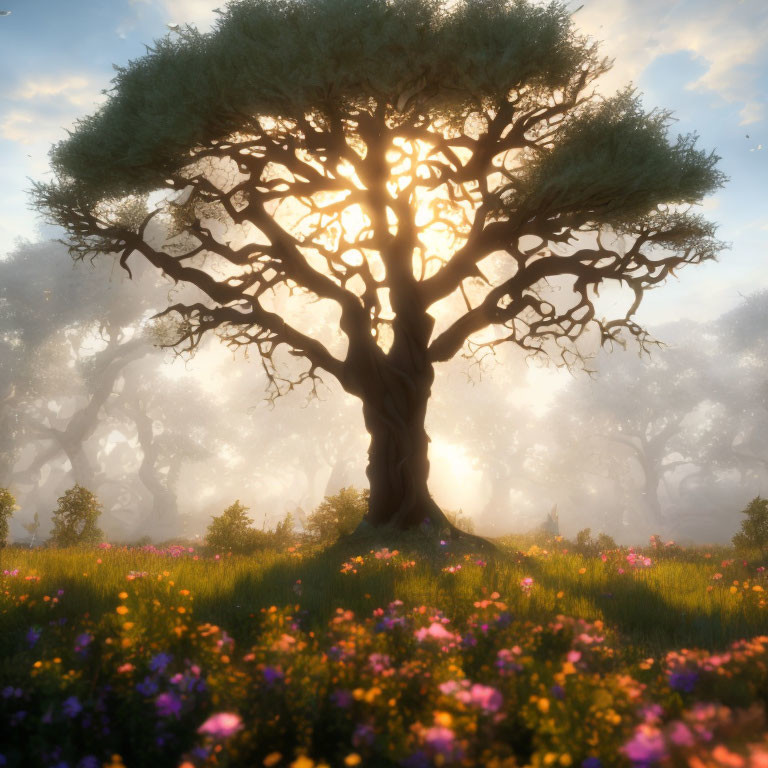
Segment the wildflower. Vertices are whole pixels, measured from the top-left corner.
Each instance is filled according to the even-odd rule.
[[[212,736],[214,738],[221,739],[228,738],[242,728],[242,718],[236,713],[223,712],[210,716],[198,729],[198,733]]]
[[[521,589],[525,594],[529,594],[532,588],[534,581],[533,577],[527,576],[520,581],[520,585]]]
[[[136,684],[136,690],[143,695],[148,697],[154,695],[158,690],[158,683],[149,677],[146,677],[141,683]]]
[[[30,647],[32,647],[36,644],[40,637],[42,633],[39,627],[31,627],[28,631],[26,635],[26,640]]]
[[[82,711],[82,706],[76,696],[70,696],[62,703],[62,710],[67,717],[74,718]]]
[[[125,663],[117,668],[117,672],[121,674],[129,673],[129,672],[133,671],[134,667],[131,663]]]
[[[164,652],[160,652],[153,657],[150,661],[150,669],[153,671],[162,673],[174,658],[171,655]]]
[[[677,746],[688,747],[694,745],[695,739],[693,734],[686,724],[676,720],[672,725],[668,732],[669,740]]]
[[[457,698],[473,705],[487,712],[497,712],[501,707],[503,703],[503,699],[501,693],[493,687],[478,684],[474,684],[466,694],[466,699],[460,698],[462,694],[458,694]]]
[[[440,754],[446,756],[450,756],[453,750],[455,735],[452,729],[441,726],[434,726],[426,730],[424,736],[424,740],[427,745]]]
[[[177,696],[172,693],[162,693],[156,698],[155,703],[158,714],[162,717],[178,717],[181,711],[182,702]]]
[[[599,758],[595,757],[589,757],[581,762],[581,768],[602,768],[602,763]]]
[[[662,760],[666,755],[666,750],[664,740],[659,729],[649,725],[641,725],[636,728],[633,738],[622,747],[621,751],[636,765],[647,765]]]
[[[263,675],[266,683],[270,686],[276,682],[284,677],[284,673],[280,667],[266,666],[263,671]]]
[[[350,692],[344,689],[338,689],[331,694],[331,701],[338,707],[344,709],[348,708],[353,703],[353,698]]]
[[[456,640],[456,636],[448,631],[441,623],[433,622],[429,628],[422,628],[416,631],[414,634],[417,640],[421,642],[427,639],[454,641]]]

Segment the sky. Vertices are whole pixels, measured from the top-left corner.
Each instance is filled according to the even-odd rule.
[[[702,202],[705,214],[719,225],[718,237],[729,244],[719,261],[682,270],[679,278],[648,294],[637,318],[652,326],[680,318],[707,321],[736,305],[742,296],[768,286],[768,46],[768,4],[763,0],[585,0],[581,8],[572,0],[576,28],[602,42],[601,51],[616,62],[612,71],[601,81],[600,90],[608,95],[631,81],[643,93],[645,106],[672,109],[676,118],[673,133],[698,132],[700,146],[721,156],[720,168],[731,178],[726,186]],[[76,118],[94,112],[113,76],[113,64],[123,64],[144,54],[146,44],[169,32],[169,24],[195,23],[201,30],[211,29],[219,2],[211,0],[0,0],[10,15],[0,17],[0,151],[0,257],[13,249],[17,240],[56,236],[29,208],[29,179],[45,179],[50,144],[64,138]]]

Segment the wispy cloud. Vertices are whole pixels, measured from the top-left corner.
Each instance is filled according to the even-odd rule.
[[[759,90],[758,80],[768,58],[768,6],[756,0],[744,3],[735,14],[729,4],[687,2],[683,0],[649,0],[639,3],[634,0],[591,0],[574,17],[574,23],[584,32],[602,41],[601,51],[615,60],[614,70],[606,76],[601,87],[602,92],[610,92],[630,81],[637,81],[644,69],[658,57],[687,50],[706,69],[699,77],[688,84],[687,88],[714,92],[729,102],[740,102],[744,104],[741,115],[744,124],[763,119],[764,105],[754,97]]]
[[[70,73],[52,77],[28,78],[3,99],[8,105],[7,109],[0,113],[0,138],[26,145],[48,143],[61,137],[64,129],[72,124],[76,117],[106,98],[100,93],[99,82],[93,77],[77,73]]]

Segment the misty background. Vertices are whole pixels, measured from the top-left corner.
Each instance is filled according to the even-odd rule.
[[[21,244],[0,263],[0,486],[10,487],[21,507],[11,522],[11,540],[28,541],[35,512],[40,522],[37,540],[46,537],[57,498],[76,482],[95,492],[105,508],[99,524],[112,542],[203,537],[212,516],[239,498],[259,527],[272,528],[291,511],[300,531],[305,517],[326,496],[348,486],[364,487],[368,440],[359,403],[328,379],[315,398],[307,389],[291,391],[271,403],[264,400],[267,380],[258,357],[231,352],[213,336],[191,358],[157,346],[164,329],[150,317],[188,292],[149,270],[135,272],[132,281],[112,259],[74,264],[62,244],[51,241]],[[502,346],[496,357],[439,364],[427,424],[431,439],[431,489],[440,506],[470,515],[478,532],[493,535],[537,529],[556,503],[562,535],[571,536],[585,526],[614,536],[620,543],[638,543],[654,532],[681,542],[725,542],[737,530],[746,502],[768,488],[768,292],[758,290],[712,322],[678,321],[649,328],[662,345],[649,357],[631,346],[602,351],[586,363],[587,372],[556,371]],[[322,314],[301,318],[307,330],[329,328]]]

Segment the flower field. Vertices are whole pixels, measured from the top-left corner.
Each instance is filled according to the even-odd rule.
[[[583,766],[667,766],[768,768],[768,619],[766,566],[757,553],[746,559],[730,550],[653,546],[637,551],[620,549],[585,557],[563,549],[559,541],[522,549],[510,540],[497,557],[457,553],[447,544],[428,554],[383,548],[357,553],[342,550],[270,552],[253,557],[210,557],[186,547],[0,550],[0,765],[51,768],[253,766],[312,768],[344,766]]]

